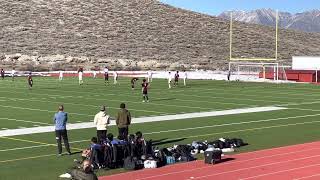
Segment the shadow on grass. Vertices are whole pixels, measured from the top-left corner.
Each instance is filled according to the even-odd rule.
[[[159,140],[153,141],[153,145],[152,143],[153,146],[166,144],[170,143],[174,143],[185,140],[187,138],[177,138],[179,139],[167,140],[166,142],[164,138],[164,140],[160,140],[159,142]]]

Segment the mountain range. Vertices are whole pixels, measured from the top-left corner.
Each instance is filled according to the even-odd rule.
[[[313,10],[300,13],[292,14],[288,12],[279,12],[279,27],[286,29],[290,29],[302,31],[307,32],[320,32],[320,10]],[[258,24],[262,25],[275,26],[276,20],[276,11],[271,9],[258,9],[251,11],[228,11],[221,13],[218,17],[228,20],[230,19],[230,12],[232,12],[234,20],[243,22],[248,23]]]

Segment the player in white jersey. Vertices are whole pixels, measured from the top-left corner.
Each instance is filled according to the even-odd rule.
[[[114,79],[114,84],[117,84],[118,74],[115,70],[113,73]]]
[[[15,74],[16,72],[14,67],[11,72],[12,81],[14,81]]]
[[[79,68],[78,72],[79,84],[80,85],[84,84],[83,83],[83,68]]]
[[[185,85],[186,87],[187,74],[187,73],[184,69],[183,74],[184,87]]]
[[[148,78],[148,82],[152,82],[152,77],[153,73],[150,69],[147,73]]]
[[[93,73],[93,77],[95,80],[97,73],[94,69]]]
[[[169,72],[168,75],[168,84],[170,90],[171,88],[171,83],[172,79],[171,72]]]
[[[62,81],[63,79],[63,73],[62,69],[59,73],[59,81]]]

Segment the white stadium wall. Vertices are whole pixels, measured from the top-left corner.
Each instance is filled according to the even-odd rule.
[[[320,57],[302,56],[293,56],[292,59],[292,69],[295,70],[320,70]]]

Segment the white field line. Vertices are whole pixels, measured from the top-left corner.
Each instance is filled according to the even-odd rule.
[[[320,116],[320,114],[316,114],[314,115],[294,116],[290,117],[277,118],[260,120],[252,121],[241,122],[235,123],[230,123],[220,124],[208,126],[203,126],[190,128],[176,129],[169,130],[163,131],[151,132],[143,133],[146,135],[158,134],[172,132],[177,132],[191,130],[198,129],[202,129],[216,127],[221,127],[234,125],[249,124],[264,122],[281,121],[281,120],[294,119],[300,118],[311,117]],[[48,146],[46,145],[41,145],[37,146],[31,146],[34,147],[39,147]],[[80,142],[87,141],[89,140],[81,140],[77,141],[73,141],[76,142]],[[4,150],[0,150],[0,152],[2,151],[6,151]],[[17,148],[19,149],[24,149],[22,148]],[[13,150],[11,149],[9,149],[7,150]],[[14,151],[16,148],[15,149],[13,149]],[[28,148],[27,146],[26,148]]]
[[[22,98],[12,98],[0,97],[0,98],[4,98],[8,100],[8,101],[10,100],[27,101],[41,102],[48,103],[48,102],[55,103],[61,103],[61,102],[49,100],[44,101],[42,100],[36,100],[40,98],[35,99],[37,98],[24,99]],[[92,107],[96,109],[98,108],[98,105],[92,105],[85,103],[86,104],[74,103],[64,102],[66,103],[62,103],[65,104],[74,105],[79,106]],[[149,110],[145,110],[131,109],[130,107],[130,110],[135,111],[147,112],[155,113],[159,114],[164,113],[166,112],[154,111]],[[114,109],[118,109],[120,108],[112,107],[108,106],[107,108]],[[60,96],[62,98],[67,96]],[[88,99],[90,98],[81,98],[84,99]],[[88,116],[92,116],[94,115],[90,115]],[[93,99],[94,98],[92,98],[89,99]],[[121,102],[119,101],[118,101],[116,102]],[[70,113],[68,114],[73,114],[71,113]],[[43,99],[42,97],[41,99]],[[97,98],[96,100],[98,100]],[[108,101],[110,101],[109,99]],[[126,102],[128,102],[127,100]]]
[[[25,147],[17,148],[4,149],[0,150],[0,152],[5,152],[18,150],[31,149],[35,148],[44,147],[53,146],[50,144],[47,144],[43,145],[29,146]],[[83,142],[89,142],[90,140],[88,139],[86,140],[82,140],[69,142],[69,144],[71,144]]]
[[[253,106],[252,104],[236,103],[229,102],[209,101],[190,100],[184,99],[175,99],[175,101],[181,101],[186,102],[184,101],[191,102],[202,102],[206,103],[223,104],[235,105],[244,106]],[[80,98],[85,99],[100,100],[102,99],[90,98],[86,96],[65,96],[54,94],[38,93],[34,95],[41,95],[54,96],[60,98],[64,97],[65,98]],[[106,97],[115,96],[119,95],[120,94],[112,93],[100,93],[94,92],[95,96],[101,97],[102,96]],[[152,98],[151,96],[151,102],[149,102],[149,104],[159,105],[164,106],[174,106],[179,107],[179,105],[161,104],[152,102],[154,100],[161,100],[164,98]],[[83,92],[73,91],[66,91],[64,92],[80,93],[84,94],[88,94],[92,95],[92,93]],[[132,94],[122,93],[121,96],[130,97],[132,97]],[[22,92],[14,92],[0,91],[3,92],[15,94],[19,93],[20,94],[25,94]],[[108,97],[108,101],[112,101],[117,102],[122,101],[120,100],[109,99]],[[126,102],[135,103],[140,103],[142,102],[131,101],[127,101],[126,99]],[[218,97],[206,96],[205,98],[211,97],[212,98],[216,98]],[[50,91],[56,91],[58,90],[48,89]],[[181,94],[181,96],[185,96],[189,97],[189,95],[185,95]],[[243,100],[250,101],[250,99],[241,99]],[[189,106],[185,106],[183,107],[192,108]],[[203,108],[201,107],[193,107],[196,108]],[[204,97],[202,96],[195,96],[198,97]],[[222,98],[223,100],[223,97],[219,97],[220,99]],[[262,99],[257,101],[261,101],[262,103]],[[166,91],[169,93],[170,93],[170,91]],[[264,99],[263,102],[266,102]],[[282,101],[278,101],[278,103],[280,102]],[[207,108],[206,108],[207,110],[209,109]],[[256,100],[251,100],[254,101]]]
[[[287,124],[275,126],[270,126],[258,128],[245,129],[233,131],[222,132],[218,133],[204,134],[195,136],[181,137],[182,138],[187,138],[202,137],[214,135],[231,133],[238,132],[244,132],[257,130],[270,129],[275,128],[292,126],[301,125],[307,124],[320,123],[320,121],[313,121],[309,122],[301,123]],[[309,149],[286,153],[279,154],[267,156],[256,158],[249,159],[247,160],[243,160],[239,162],[231,162],[231,163],[232,164],[237,163],[244,162],[261,159],[278,156],[284,155],[297,153],[298,152],[303,152],[318,149],[320,149],[320,148],[313,148]],[[208,165],[207,167],[197,168],[198,169],[186,170],[189,171],[193,171],[195,170],[208,168]],[[249,152],[247,153],[254,154],[257,152],[264,151],[262,150],[254,152]],[[78,141],[73,141],[76,142],[80,142],[89,141],[87,140],[82,140]],[[43,146],[41,145],[37,146],[33,146],[32,148],[41,147]],[[18,148],[21,149],[27,149],[30,147],[21,147],[23,148]],[[225,163],[221,165],[226,165],[230,164],[230,163]],[[174,140],[178,138],[174,138],[172,139],[167,139],[170,140]],[[274,148],[277,149],[284,148],[286,147],[281,147],[279,148]],[[174,173],[169,173],[172,174],[179,173],[181,172],[176,172]],[[17,149],[13,149],[10,151],[15,150],[19,150]],[[43,156],[38,156],[41,157]],[[4,149],[3,151],[5,151]],[[1,160],[0,162],[1,164]],[[184,170],[183,172],[185,172]]]
[[[235,109],[231,110],[217,111],[207,112],[191,113],[174,115],[158,116],[154,117],[134,118],[132,119],[132,123],[141,123],[150,122],[167,121],[172,120],[187,119],[205,117],[222,116],[226,115],[239,114],[248,113],[265,112],[269,111],[282,110],[287,108],[279,107],[257,107],[257,108]],[[37,127],[21,129],[16,129],[0,131],[0,137],[5,136],[11,136],[28,134],[41,133],[50,132],[54,131],[54,127],[52,126],[46,126],[42,127]],[[96,126],[91,122],[85,122],[87,123],[83,123],[69,124],[68,127],[69,130],[76,129],[83,129],[92,128]],[[115,121],[111,121],[111,125],[115,125]]]
[[[281,101],[276,101],[260,100],[244,98],[233,98],[219,97],[205,96],[191,95],[187,95],[183,94],[184,90],[181,91],[183,92],[177,95],[181,96],[190,97],[190,96],[197,97],[212,98],[216,99],[218,98],[222,99],[237,100],[251,101],[258,102],[283,102]],[[103,93],[95,92],[95,94],[104,95],[102,96],[111,95],[117,95],[112,93]],[[81,93],[92,94],[88,92],[83,92],[75,91],[65,90],[65,92],[77,93]],[[121,96],[127,96],[131,97],[133,95],[129,93],[122,93]],[[60,92],[60,90],[50,89],[46,89],[49,91],[56,91]],[[171,90],[169,91],[165,91],[168,92],[178,92],[173,90]],[[21,93],[19,92],[9,92],[12,93]],[[215,102],[218,103],[225,103],[223,102]],[[160,91],[162,92],[165,90],[163,89]],[[25,89],[23,88],[16,88],[19,89]],[[152,89],[150,92],[152,93]],[[242,105],[244,104],[239,104]],[[247,103],[246,105],[248,105]]]
[[[12,106],[0,105],[0,107],[8,108],[17,109],[29,110],[34,111],[48,112],[53,113],[57,112],[58,111],[53,111],[41,109],[31,108],[27,108],[15,106]],[[94,116],[92,115],[77,113],[68,112],[68,114],[81,115],[86,116],[90,116],[90,117]]]
[[[313,164],[311,165],[303,166],[296,168],[286,169],[288,170],[277,171],[270,173],[260,174],[260,175],[248,177],[239,179],[240,180],[255,179],[261,177],[272,175],[281,173],[293,171],[297,170],[304,169],[317,166],[320,166],[320,164]]]
[[[283,89],[282,86],[276,90],[270,89],[274,92],[265,92],[263,93],[272,94],[278,94],[287,95],[304,96],[319,97],[320,95],[308,94],[303,93],[299,94],[295,93],[288,93],[288,89]],[[227,89],[215,88],[208,88],[210,89],[199,88],[195,87],[195,89],[200,90],[210,91],[212,90],[216,91],[219,90],[224,91]],[[248,87],[250,88],[246,89],[246,92],[254,91],[256,92],[257,90],[255,89],[263,89],[264,87],[260,86],[262,87],[258,86],[260,87]],[[307,90],[309,91],[314,89],[300,88],[296,88],[290,87],[290,90],[295,90],[293,89],[300,90]],[[157,90],[162,91],[163,91],[163,89],[157,88],[151,88],[156,92]],[[228,89],[228,91],[234,91],[238,93],[240,91],[233,89]],[[79,85],[76,83],[64,83],[62,84]],[[50,84],[52,83],[41,82],[41,84]],[[287,92],[279,92],[279,89],[281,90],[285,90]],[[246,96],[246,94],[241,94],[242,96]],[[319,92],[316,88],[314,91]],[[173,89],[170,91],[174,91],[174,89]],[[180,92],[178,91],[180,90],[176,91],[174,92]],[[19,88],[22,89],[26,89],[24,88]],[[40,87],[44,87],[42,86],[40,85]],[[263,96],[262,94],[260,97]],[[21,82],[20,82],[18,83],[23,83]],[[240,84],[239,86],[241,86]],[[91,87],[90,89],[92,89]],[[271,95],[270,97],[272,97]],[[128,84],[129,86],[129,83]]]
[[[21,120],[9,118],[0,118],[1,119],[3,119],[9,121],[25,122],[27,123],[38,124],[48,125],[52,125],[53,124],[41,122],[31,121],[25,120]]]
[[[251,121],[237,122],[231,123],[219,124],[207,126],[202,126],[190,128],[177,129],[171,130],[160,131],[156,132],[144,133],[145,135],[154,134],[158,134],[172,132],[186,131],[189,130],[202,129],[216,127],[220,127],[236,125],[249,124],[256,123],[267,122],[278,121],[291,119],[304,118],[309,117],[313,117],[320,116],[320,114],[316,114],[312,115],[308,115],[296,116],[288,117],[276,118],[260,120]]]
[[[320,174],[313,174],[315,175],[306,176],[298,178],[292,179],[295,180],[299,180],[312,178],[320,176]],[[319,178],[318,177],[318,179],[319,179]]]

